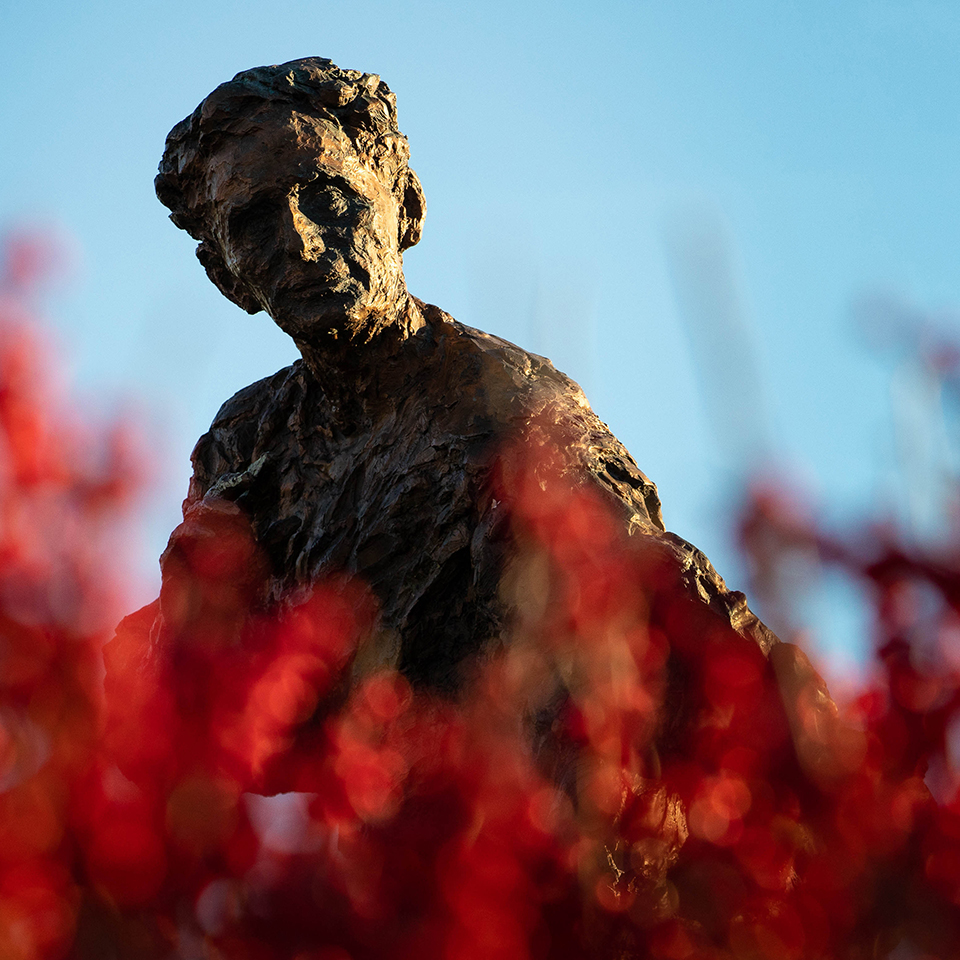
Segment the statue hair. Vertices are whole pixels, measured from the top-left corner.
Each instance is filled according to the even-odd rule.
[[[155,184],[158,199],[172,211],[171,220],[197,240],[209,241],[207,201],[203,191],[204,168],[209,157],[229,138],[243,136],[255,129],[259,120],[280,108],[326,119],[339,125],[360,155],[369,157],[387,181],[401,191],[410,153],[406,139],[397,127],[396,96],[377,75],[341,69],[327,58],[305,58],[278,65],[258,67],[240,72],[232,80],[220,85],[187,117],[169,132]]]

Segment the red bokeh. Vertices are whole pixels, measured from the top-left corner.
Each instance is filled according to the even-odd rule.
[[[960,563],[905,548],[887,531],[843,543],[827,537],[774,490],[759,491],[748,501],[742,530],[745,554],[766,577],[794,551],[813,549],[868,585],[875,602],[875,683],[839,711],[799,648],[777,645],[768,657],[689,595],[671,554],[641,537],[626,538],[600,498],[570,479],[560,448],[540,438],[501,451],[497,496],[510,515],[514,552],[503,586],[517,613],[510,640],[455,702],[411,687],[399,673],[363,667],[377,624],[376,602],[362,582],[333,576],[297,602],[263,603],[268,568],[239,509],[227,502],[196,505],[170,539],[160,600],[127,617],[106,646],[121,569],[110,549],[111,520],[129,501],[137,474],[120,431],[98,433],[76,422],[48,386],[49,355],[25,320],[21,288],[31,280],[36,251],[12,251],[0,338],[0,958],[206,958],[249,960],[684,958],[774,959],[960,956],[960,797],[953,755],[960,703],[960,658],[953,646],[960,603]],[[918,583],[928,592],[923,605],[910,601]]]

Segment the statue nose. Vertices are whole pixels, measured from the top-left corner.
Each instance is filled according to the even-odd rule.
[[[322,255],[326,248],[319,227],[301,212],[296,195],[289,197],[289,203],[291,216],[288,232],[288,244],[291,254],[296,255],[307,261],[315,261]]]

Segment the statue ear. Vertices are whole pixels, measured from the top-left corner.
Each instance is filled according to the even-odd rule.
[[[422,187],[418,177],[414,171],[408,168],[404,176],[399,228],[399,241],[401,251],[412,247],[420,240],[426,209],[426,202]]]
[[[205,269],[208,277],[226,297],[250,314],[256,314],[264,309],[260,303],[248,290],[241,280],[229,271],[218,249],[209,240],[203,240],[196,249],[196,256]]]

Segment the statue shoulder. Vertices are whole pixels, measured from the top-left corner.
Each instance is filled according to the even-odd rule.
[[[446,356],[456,358],[458,394],[473,407],[483,407],[494,426],[491,432],[507,442],[521,440],[526,444],[549,444],[562,453],[562,470],[575,485],[588,481],[619,512],[624,512],[628,523],[646,529],[663,530],[661,507],[655,484],[642,472],[627,450],[591,407],[581,387],[546,358],[530,352],[502,338],[458,322],[438,308],[422,303],[420,308],[431,325],[438,345]]]
[[[444,354],[459,361],[457,365],[467,373],[468,378],[482,381],[491,400],[506,402],[506,409],[535,395],[553,394],[582,407],[589,406],[583,391],[575,381],[557,369],[549,359],[528,351],[505,339],[460,322],[435,305],[416,300],[429,326],[436,343]]]
[[[289,366],[240,390],[220,407],[209,429],[198,441],[191,455],[193,470],[188,500],[200,500],[220,477],[244,470],[257,459],[258,449],[279,432],[289,430],[310,398],[312,379],[299,359]]]

